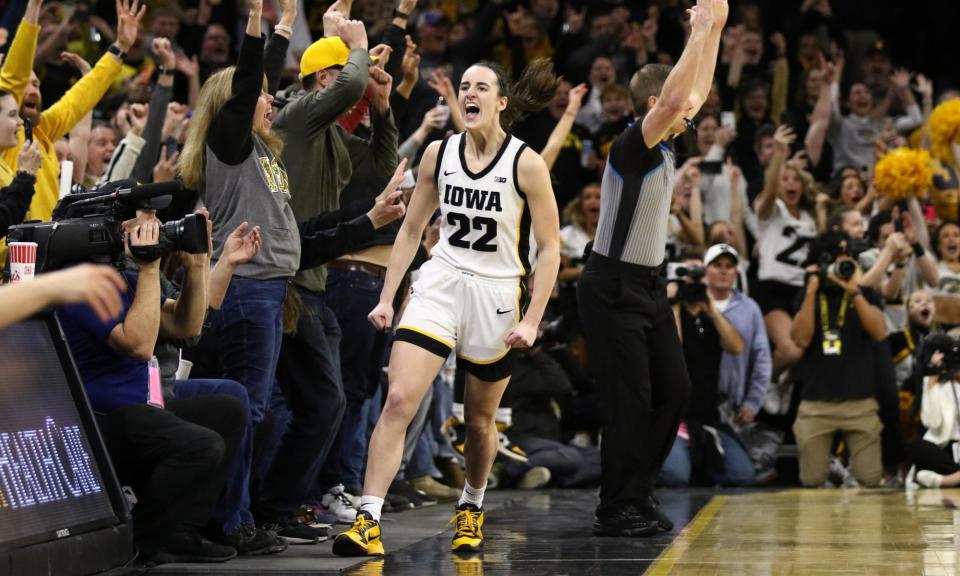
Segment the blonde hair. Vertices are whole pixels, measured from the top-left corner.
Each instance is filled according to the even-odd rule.
[[[206,149],[210,127],[233,93],[233,78],[236,67],[229,67],[214,74],[203,84],[182,152],[177,163],[177,172],[186,187],[202,193],[205,183],[205,171]],[[279,156],[283,148],[283,140],[269,129],[255,129],[254,131],[274,155]],[[267,86],[266,79],[264,79],[264,90]]]
[[[805,211],[812,212],[815,206],[815,198],[818,192],[818,188],[815,179],[809,172],[790,165],[785,165],[782,172],[793,171],[801,181],[802,186],[800,198],[799,207]],[[778,198],[781,197],[781,191],[778,183]]]
[[[595,188],[600,188],[600,184],[595,182],[591,182],[582,187],[579,194],[567,203],[563,210],[563,217],[566,222],[573,224],[586,231],[587,225],[586,216],[584,212],[583,205],[584,192],[588,189]]]

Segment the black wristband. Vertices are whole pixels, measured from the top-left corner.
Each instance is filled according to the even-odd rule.
[[[121,61],[126,57],[126,53],[116,44],[111,44],[108,48],[108,52],[117,56]]]
[[[922,257],[925,253],[923,246],[919,242],[915,242],[912,246],[914,255],[918,258]]]
[[[159,66],[158,68],[159,72],[159,75],[164,76],[164,75],[169,76],[174,76],[175,74],[175,70],[173,69],[169,69],[163,66]]]
[[[408,20],[410,15],[402,12],[397,8],[396,7],[393,11],[393,17],[395,18],[399,18],[407,20],[407,18]]]

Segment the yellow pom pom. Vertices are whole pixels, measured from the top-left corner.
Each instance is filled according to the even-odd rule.
[[[875,168],[875,184],[879,192],[886,196],[897,199],[906,199],[910,197],[923,197],[932,184],[933,174],[930,155],[926,151],[906,148],[898,148],[878,161]]]
[[[940,160],[953,165],[954,161],[951,144],[960,142],[960,98],[954,98],[939,105],[932,112],[929,120],[932,150],[933,155]]]

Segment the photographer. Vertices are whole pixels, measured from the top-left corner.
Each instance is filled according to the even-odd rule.
[[[739,255],[733,247],[727,244],[717,244],[708,249],[705,257],[707,294],[744,341],[744,346],[741,352],[724,351],[720,368],[719,390],[726,421],[732,420],[736,426],[752,423],[760,408],[770,382],[772,370],[772,358],[762,313],[756,301],[735,289],[738,273]]]
[[[206,307],[207,254],[185,256],[187,268],[181,296],[178,300],[163,299],[160,289],[159,251],[160,222],[147,210],[136,219],[124,223],[128,257],[134,257],[139,271],[123,274],[130,288],[122,295],[123,311],[116,319],[106,320],[84,304],[59,308],[58,314],[110,455],[122,483],[132,486],[139,500],[133,511],[135,540],[146,562],[194,561],[221,562],[237,555],[233,547],[217,545],[202,538],[197,531],[208,522],[224,484],[226,468],[246,430],[247,415],[243,403],[229,396],[213,395],[163,402],[158,369],[150,362],[158,336],[185,339],[200,332]]]
[[[924,363],[926,375],[924,381],[920,418],[927,432],[910,447],[916,472],[915,481],[922,486],[929,488],[960,486],[960,444],[957,440],[960,429],[958,392],[957,363],[957,341],[947,335],[935,335],[924,341],[925,346],[932,351],[928,362]]]
[[[800,479],[805,486],[817,487],[823,484],[827,477],[834,435],[838,430],[843,432],[852,457],[853,474],[860,483],[869,486],[878,485],[882,475],[880,440],[881,425],[876,397],[876,364],[874,360],[874,344],[887,337],[880,299],[873,290],[860,288],[861,270],[849,251],[850,238],[845,232],[833,231],[820,236],[811,247],[809,260],[818,264],[809,266],[803,303],[791,326],[791,338],[804,352],[799,368],[801,399],[798,415],[793,427],[799,451]]]
[[[676,274],[668,274],[667,295],[672,301],[692,388],[691,398],[678,436],[663,466],[660,479],[664,486],[688,485],[692,477],[709,483],[744,484],[753,480],[753,466],[746,452],[737,439],[729,418],[725,419],[721,412],[722,400],[719,387],[722,359],[725,353],[737,355],[744,351],[744,339],[722,313],[731,303],[731,289],[736,277],[736,255],[721,248],[712,248],[708,254],[709,262],[715,269],[708,273],[699,259],[688,259],[681,267],[672,267]],[[704,279],[709,274],[715,287],[727,298],[716,302]],[[718,261],[725,254],[734,258],[733,265],[726,261]]]

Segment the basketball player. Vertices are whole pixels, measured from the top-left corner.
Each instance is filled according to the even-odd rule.
[[[531,62],[516,86],[511,88],[505,72],[497,64],[483,63],[468,68],[462,77],[458,101],[466,123],[466,131],[429,145],[423,156],[416,186],[406,217],[392,250],[380,303],[368,316],[376,327],[386,331],[392,328],[394,294],[411,261],[429,219],[439,205],[442,221],[440,239],[414,287],[397,330],[389,365],[389,390],[385,405],[371,439],[360,509],[352,528],[336,537],[333,553],[345,556],[383,555],[379,521],[384,496],[400,465],[406,430],[426,391],[451,351],[457,351],[457,364],[468,372],[465,399],[466,445],[466,484],[456,509],[453,551],[472,552],[482,549],[483,499],[486,483],[499,443],[494,417],[510,377],[514,349],[532,346],[559,267],[559,219],[548,169],[542,157],[505,131],[524,113],[542,109],[552,98],[558,83],[549,60]],[[537,275],[529,308],[525,310],[525,280],[531,272],[531,226],[539,250]]]
[[[675,322],[667,296],[662,271],[675,168],[671,139],[683,131],[709,94],[721,35],[728,11],[727,0],[699,0],[691,11],[691,34],[676,67],[655,64],[644,66],[630,81],[630,91],[637,120],[612,144],[602,181],[601,212],[595,240],[578,285],[578,305],[588,345],[590,365],[600,390],[606,418],[601,445],[602,470],[600,499],[593,530],[598,535],[645,536],[673,528],[653,498],[653,486],[673,442],[690,393],[690,386]]]

